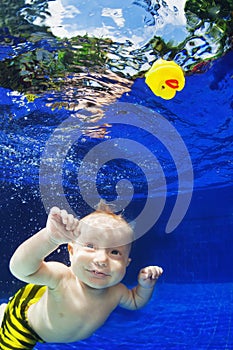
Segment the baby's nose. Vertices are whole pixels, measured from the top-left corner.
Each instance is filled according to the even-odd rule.
[[[100,249],[98,249],[98,251],[96,253],[94,261],[97,265],[102,266],[106,266],[107,260],[107,255],[105,251],[106,250]]]

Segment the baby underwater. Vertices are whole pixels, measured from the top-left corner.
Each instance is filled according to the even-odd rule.
[[[151,297],[157,280],[163,271],[161,267],[151,266],[143,268],[139,273],[137,286],[130,290],[121,282],[125,275],[126,269],[130,262],[130,250],[133,239],[133,231],[127,222],[119,215],[114,214],[104,202],[100,202],[96,211],[79,220],[72,215],[56,207],[52,208],[48,216],[46,227],[41,230],[20,245],[12,256],[10,263],[10,269],[14,276],[28,284],[18,291],[8,304],[1,305],[0,314],[0,349],[5,350],[14,349],[33,349],[37,342],[52,343],[66,343],[78,341],[88,337],[105,322],[112,311],[118,306],[131,310],[135,310],[144,306]],[[67,243],[70,256],[70,266],[54,261],[47,262],[43,260],[60,245]]]

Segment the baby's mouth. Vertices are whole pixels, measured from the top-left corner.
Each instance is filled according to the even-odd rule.
[[[86,270],[89,272],[93,275],[97,277],[107,277],[111,275],[107,273],[105,273],[103,272],[95,269],[93,270]]]

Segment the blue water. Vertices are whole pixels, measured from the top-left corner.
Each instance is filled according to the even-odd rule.
[[[107,349],[186,350],[233,350],[233,328],[232,315],[233,281],[232,259],[233,237],[233,179],[232,174],[233,134],[232,130],[233,104],[233,52],[229,51],[218,59],[213,61],[204,73],[187,75],[185,89],[168,102],[153,95],[142,77],[134,79],[131,88],[109,103],[107,114],[98,121],[81,121],[72,110],[65,108],[51,108],[48,101],[59,102],[64,92],[44,92],[30,103],[23,92],[19,93],[9,86],[0,87],[1,127],[0,131],[1,151],[0,167],[1,171],[1,230],[0,241],[1,253],[0,298],[5,302],[22,284],[9,273],[8,265],[10,257],[18,245],[25,239],[45,225],[47,213],[46,203],[60,202],[65,194],[70,206],[79,217],[86,214],[92,209],[83,199],[77,184],[78,170],[85,156],[92,148],[117,138],[133,140],[145,146],[157,159],[162,169],[167,186],[165,195],[166,199],[161,215],[148,231],[133,244],[132,261],[124,281],[129,286],[133,286],[136,282],[138,272],[141,267],[154,264],[163,266],[164,273],[156,286],[153,298],[144,309],[133,312],[117,308],[105,324],[87,340],[72,344],[38,344],[35,349]],[[101,197],[112,201],[117,199],[116,185],[121,178],[130,181],[134,189],[132,200],[123,212],[128,220],[137,220],[138,213],[142,211],[149,193],[148,179],[158,185],[156,173],[139,153],[139,148],[129,145],[111,153],[113,159],[100,170],[96,182]],[[74,119],[81,137],[77,138],[66,154],[62,171],[62,183],[64,191],[55,198],[48,197],[57,179],[49,172],[46,178],[39,177],[45,148],[48,141],[52,144],[56,160],[58,147],[62,139],[53,139],[53,132],[60,132],[65,137],[65,131],[60,125],[70,117]],[[157,112],[173,127],[183,140],[191,159],[194,177],[193,190],[188,180],[184,188],[179,188],[178,174],[187,171],[185,159],[179,163],[182,169],[177,169],[173,156],[166,148],[173,136],[170,132],[165,144],[158,140],[154,127],[157,116]],[[192,197],[186,213],[176,228],[169,234],[165,233],[167,223],[179,194],[184,195],[191,192]],[[1,45],[1,60],[41,47],[54,50],[53,43],[44,41],[19,45],[16,39],[11,45]],[[66,263],[68,259],[66,248],[62,247],[50,257]],[[161,189],[156,187],[156,191],[151,194],[157,206],[161,197]],[[142,126],[140,128],[124,123],[132,116]],[[47,197],[41,194],[41,180],[48,186]],[[104,125],[104,137],[99,137],[100,127]],[[137,164],[132,163],[130,156],[136,156]],[[110,123],[117,115],[120,123]],[[146,130],[150,126],[153,134]]]

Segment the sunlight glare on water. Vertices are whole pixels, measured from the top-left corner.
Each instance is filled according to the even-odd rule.
[[[186,18],[184,14],[184,10],[185,0],[179,1],[170,0],[163,2],[164,6],[160,6],[158,2],[153,1],[150,5],[143,1],[122,0],[118,1],[102,1],[80,2],[56,0],[49,2],[48,9],[51,15],[47,17],[44,23],[50,27],[54,35],[62,38],[66,37],[70,38],[79,35],[86,35],[86,34],[100,38],[106,37],[111,39],[116,42],[125,43],[130,40],[133,44],[132,49],[136,49],[146,44],[155,35],[160,36],[166,41],[174,41],[176,45],[180,42],[184,40],[186,32]],[[39,24],[37,20],[34,24]]]

